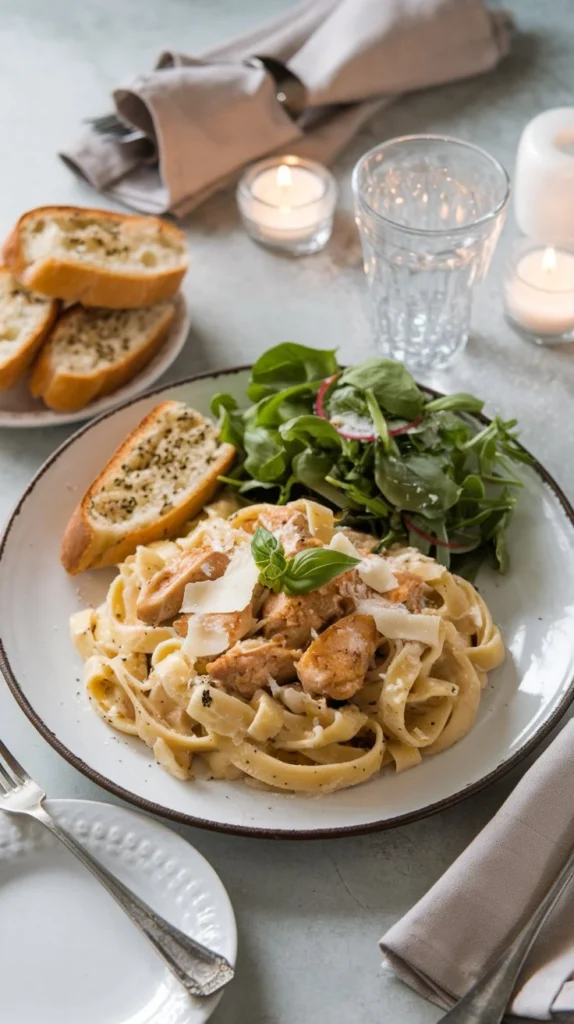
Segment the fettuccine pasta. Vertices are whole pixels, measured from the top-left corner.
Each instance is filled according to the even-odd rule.
[[[103,604],[72,616],[72,637],[85,663],[85,685],[91,706],[110,727],[146,742],[160,765],[177,778],[243,779],[255,785],[293,792],[323,794],[362,783],[389,764],[399,773],[456,743],[472,728],[488,673],[500,664],[504,655],[502,640],[485,603],[473,586],[415,549],[393,549],[374,555],[372,537],[338,527],[330,510],[303,499],[285,506],[255,505],[238,509],[233,499],[224,498],[210,506],[177,538],[140,547],[120,565]],[[262,587],[251,552],[252,535],[259,524],[275,535],[288,557],[309,547],[329,547],[359,557],[359,564],[309,593],[292,596]]]

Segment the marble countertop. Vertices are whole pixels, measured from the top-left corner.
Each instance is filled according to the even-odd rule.
[[[424,822],[369,836],[318,842],[260,841],[183,828],[179,829],[212,863],[229,891],[239,921],[240,951],[237,980],[212,1018],[215,1024],[377,1024],[384,1019],[413,1024],[431,1024],[441,1013],[382,971],[377,941],[382,932],[426,891],[495,811],[517,777],[517,772],[483,793]],[[403,99],[366,128],[335,167],[341,195],[334,236],[324,253],[293,262],[272,255],[252,244],[239,225],[232,195],[218,196],[186,222],[193,261],[185,285],[193,317],[192,335],[167,379],[250,361],[267,347],[284,339],[339,347],[342,359],[355,360],[372,351],[360,250],[350,210],[350,171],[361,152],[388,136],[425,131],[452,134],[486,147],[512,172],[518,139],[525,122],[544,108],[571,104],[574,90],[574,22],[570,0],[508,0],[520,30],[511,56],[496,73]],[[89,188],[76,182],[54,153],[76,135],[81,117],[107,109],[109,89],[122,79],[151,66],[159,52],[170,45],[193,54],[286,8],[286,0],[87,0],[73,5],[67,0],[5,0],[0,25],[0,236],[25,208],[48,203],[93,204],[97,198]],[[471,390],[487,400],[487,412],[518,417],[524,443],[542,460],[570,497],[574,498],[574,449],[568,414],[574,389],[573,347],[543,351],[517,340],[503,319],[500,285],[505,258],[516,231],[511,215],[475,310],[472,338],[456,367],[426,378],[426,383],[450,390]],[[69,766],[37,735],[2,684],[0,688],[0,734],[52,796],[110,798]],[[67,427],[37,431],[0,431],[0,523],[42,461],[71,432]]]

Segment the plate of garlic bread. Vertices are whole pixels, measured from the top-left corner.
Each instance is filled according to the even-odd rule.
[[[48,207],[35,209],[22,216],[3,246],[0,273],[0,427],[40,427],[84,420],[102,413],[148,388],[167,370],[182,349],[189,330],[188,306],[179,288],[187,268],[188,259],[185,235],[174,226],[158,218],[68,207]]]

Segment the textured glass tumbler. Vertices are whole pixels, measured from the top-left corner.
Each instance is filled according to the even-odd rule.
[[[414,371],[447,366],[464,347],[468,337],[474,288],[486,274],[504,222],[509,194],[509,178],[501,164],[476,146],[447,137],[424,135],[396,138],[370,150],[359,160],[352,175],[357,223],[362,241],[364,264],[371,298],[376,343],[380,352],[404,363]]]

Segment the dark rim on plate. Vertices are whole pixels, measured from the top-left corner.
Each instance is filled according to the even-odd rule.
[[[213,831],[258,838],[283,839],[314,839],[337,838],[381,831],[424,819],[456,804],[501,778],[528,756],[558,723],[574,699],[574,677],[560,703],[549,718],[522,748],[481,779],[467,786],[461,791],[418,810],[399,815],[391,819],[356,825],[309,830],[284,830],[219,823],[170,809],[130,792],[99,773],[66,747],[38,715],[23,692],[12,669],[0,631],[0,669],[16,701],[40,734],[66,761],[105,790],[148,813],[181,823]],[[73,443],[99,423],[142,400],[199,380],[214,379],[251,370],[251,363],[218,371],[203,372],[158,387],[125,402],[84,425],[59,446],[43,464],[27,486],[8,519],[0,541],[0,567],[12,526],[29,495],[33,492],[37,482]],[[534,457],[530,456],[533,461],[532,468],[556,495],[573,529],[574,525],[574,508],[556,481]],[[436,397],[442,397],[443,393],[422,385],[422,390]],[[474,417],[488,425],[491,421],[483,413],[477,413]],[[529,451],[520,445],[523,451]]]

